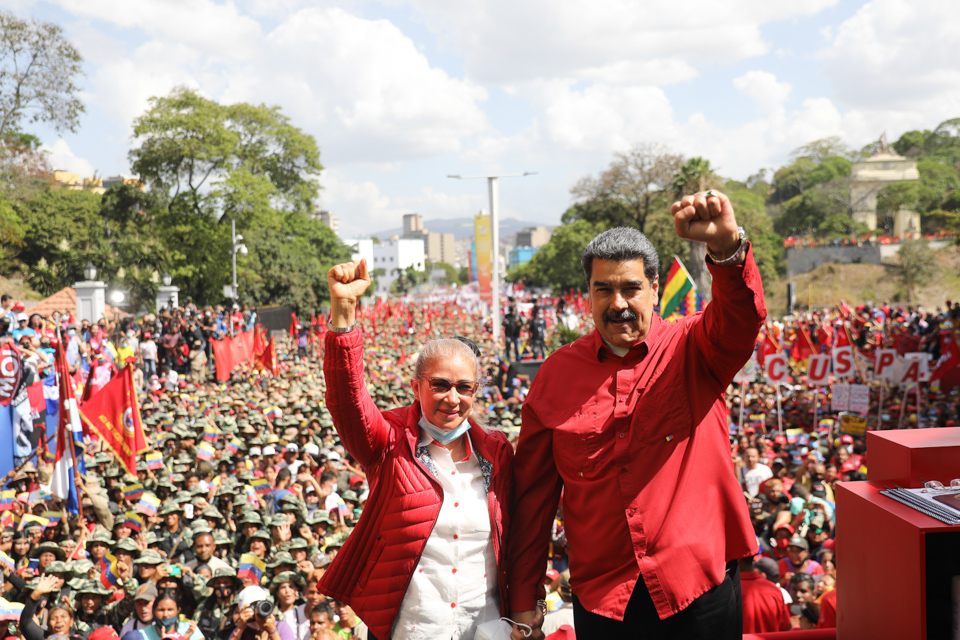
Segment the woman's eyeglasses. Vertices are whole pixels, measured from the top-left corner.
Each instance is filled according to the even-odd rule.
[[[923,492],[928,493],[934,493],[954,491],[960,491],[960,479],[952,479],[948,487],[939,481],[934,480],[925,482]]]
[[[451,388],[455,388],[458,394],[463,397],[469,397],[475,394],[478,389],[480,384],[478,381],[462,380],[455,383],[443,378],[438,377],[420,376],[419,378],[427,382],[433,392],[440,394],[448,394]]]

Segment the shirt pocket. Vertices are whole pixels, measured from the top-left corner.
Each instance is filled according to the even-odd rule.
[[[601,433],[592,429],[595,425],[595,420],[590,426],[590,430],[582,432],[555,430],[553,435],[554,439],[553,453],[558,470],[565,481],[588,478],[593,478],[600,469],[602,449]]]

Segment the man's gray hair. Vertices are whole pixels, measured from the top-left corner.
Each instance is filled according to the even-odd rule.
[[[652,282],[659,272],[659,258],[655,248],[648,238],[637,229],[625,227],[617,227],[603,232],[598,235],[587,245],[582,254],[581,261],[588,287],[591,281],[592,271],[592,265],[594,258],[603,260],[622,261],[641,259],[644,264],[644,273],[647,279]]]

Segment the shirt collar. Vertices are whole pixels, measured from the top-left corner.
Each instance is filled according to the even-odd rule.
[[[633,345],[628,353],[625,357],[630,357],[639,354],[641,358],[646,356],[649,352],[651,347],[656,344],[663,319],[655,312],[651,319],[650,328],[644,340]],[[594,351],[597,355],[598,360],[602,361],[607,358],[614,357],[618,357],[609,347],[599,331],[595,327],[594,332]]]
[[[435,441],[426,429],[421,428],[418,443],[418,447],[425,447],[435,442]],[[465,435],[465,447],[466,455],[462,460],[454,462],[462,462],[468,460],[473,454],[473,448],[468,429]],[[417,424],[422,425],[426,418],[421,416],[421,420]],[[437,446],[444,446],[438,443],[437,443]]]

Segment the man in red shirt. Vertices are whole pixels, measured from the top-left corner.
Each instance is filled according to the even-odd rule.
[[[658,255],[646,236],[633,229],[612,229],[597,236],[584,251],[582,258],[596,330],[552,354],[540,368],[523,408],[523,421],[515,468],[515,502],[509,567],[511,619],[540,626],[535,607],[542,590],[551,527],[562,490],[577,633],[579,640],[594,638],[742,638],[742,609],[737,559],[752,554],[757,545],[744,497],[731,468],[724,391],[751,354],[766,311],[759,272],[729,200],[717,191],[687,196],[671,208],[678,237],[708,244],[713,299],[704,312],[668,324],[652,311],[658,299]]]
[[[785,603],[780,588],[755,569],[752,556],[739,560],[743,608],[743,634],[788,631],[791,626],[789,611]]]

